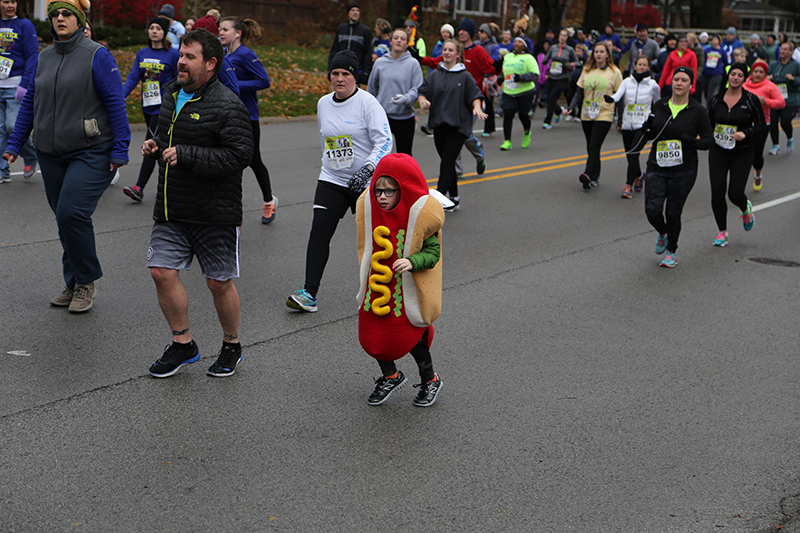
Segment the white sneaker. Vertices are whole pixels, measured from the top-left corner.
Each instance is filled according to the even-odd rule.
[[[119,169],[117,169],[115,174],[111,181],[110,185],[114,185],[119,181],[120,177],[120,173]]]

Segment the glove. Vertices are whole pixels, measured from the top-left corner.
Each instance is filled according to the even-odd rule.
[[[420,61],[420,57],[419,53],[417,49],[409,46],[407,50],[415,60]]]
[[[687,133],[683,133],[680,137],[680,139],[684,145],[696,146],[696,142],[697,140],[696,136]]]
[[[359,83],[366,86],[368,83],[369,78],[369,74],[365,73],[362,72],[359,76]]]
[[[403,94],[397,94],[391,98],[391,102],[394,104],[399,105],[403,105],[407,103],[406,100],[406,96]]]
[[[21,86],[17,86],[15,95],[15,99],[17,102],[21,102],[27,92],[27,89]]]
[[[367,163],[356,172],[348,182],[348,186],[349,190],[356,194],[361,194],[368,186],[371,180],[374,171],[374,167],[371,164]]]
[[[654,114],[650,113],[643,125],[644,131],[645,133],[649,133],[651,131],[653,122],[655,118]]]
[[[612,96],[608,95],[604,95],[603,97],[605,102],[610,104],[615,102]]]
[[[513,74],[512,77],[512,81],[517,83],[520,82],[520,75],[516,74]]]

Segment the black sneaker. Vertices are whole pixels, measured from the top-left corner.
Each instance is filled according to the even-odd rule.
[[[216,377],[226,377],[234,374],[237,365],[242,359],[242,354],[241,345],[237,343],[235,347],[224,343],[218,355],[217,361],[208,369],[207,374]]]
[[[428,136],[432,136],[433,134],[433,130],[426,125],[423,125],[419,127],[422,132],[423,133]]]
[[[444,211],[448,212],[452,212],[456,211],[460,209],[460,201],[459,197],[455,197],[450,199],[453,203],[453,205],[444,208]]]
[[[391,395],[394,391],[402,387],[406,384],[407,380],[401,371],[398,371],[398,375],[397,378],[390,378],[382,377],[375,380],[376,385],[375,389],[368,399],[368,404],[374,406],[383,404]]]
[[[413,406],[424,407],[428,407],[434,404],[441,389],[443,384],[440,377],[435,373],[436,381],[430,381],[426,383],[423,383],[413,386],[421,388],[413,402]]]
[[[486,169],[485,159],[478,162],[477,161],[476,171],[478,175],[483,175]]]
[[[165,348],[165,350],[161,358],[155,361],[149,370],[150,374],[155,377],[162,378],[172,376],[182,365],[194,363],[198,361],[200,356],[199,348],[193,339],[189,344],[179,344],[173,343]]]

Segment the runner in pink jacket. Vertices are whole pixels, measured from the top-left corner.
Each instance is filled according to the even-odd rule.
[[[771,81],[766,78],[770,68],[766,62],[760,59],[754,62],[751,71],[751,76],[743,83],[743,88],[758,97],[762,105],[766,121],[766,126],[762,128],[757,128],[754,138],[754,158],[753,162],[754,172],[753,191],[758,192],[762,187],[762,171],[764,164],[764,157],[763,153],[769,129],[771,109],[781,109],[785,107],[786,103],[778,87]]]

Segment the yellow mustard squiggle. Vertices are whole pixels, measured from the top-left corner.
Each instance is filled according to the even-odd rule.
[[[380,263],[380,260],[392,257],[394,250],[391,241],[385,237],[390,234],[390,230],[385,226],[377,226],[373,232],[373,237],[375,244],[384,249],[374,252],[371,259],[371,267],[376,273],[369,276],[369,287],[373,292],[382,294],[373,301],[371,309],[373,313],[379,316],[385,316],[391,311],[387,304],[390,300],[391,296],[390,288],[386,285],[392,281],[392,272],[391,268]]]

